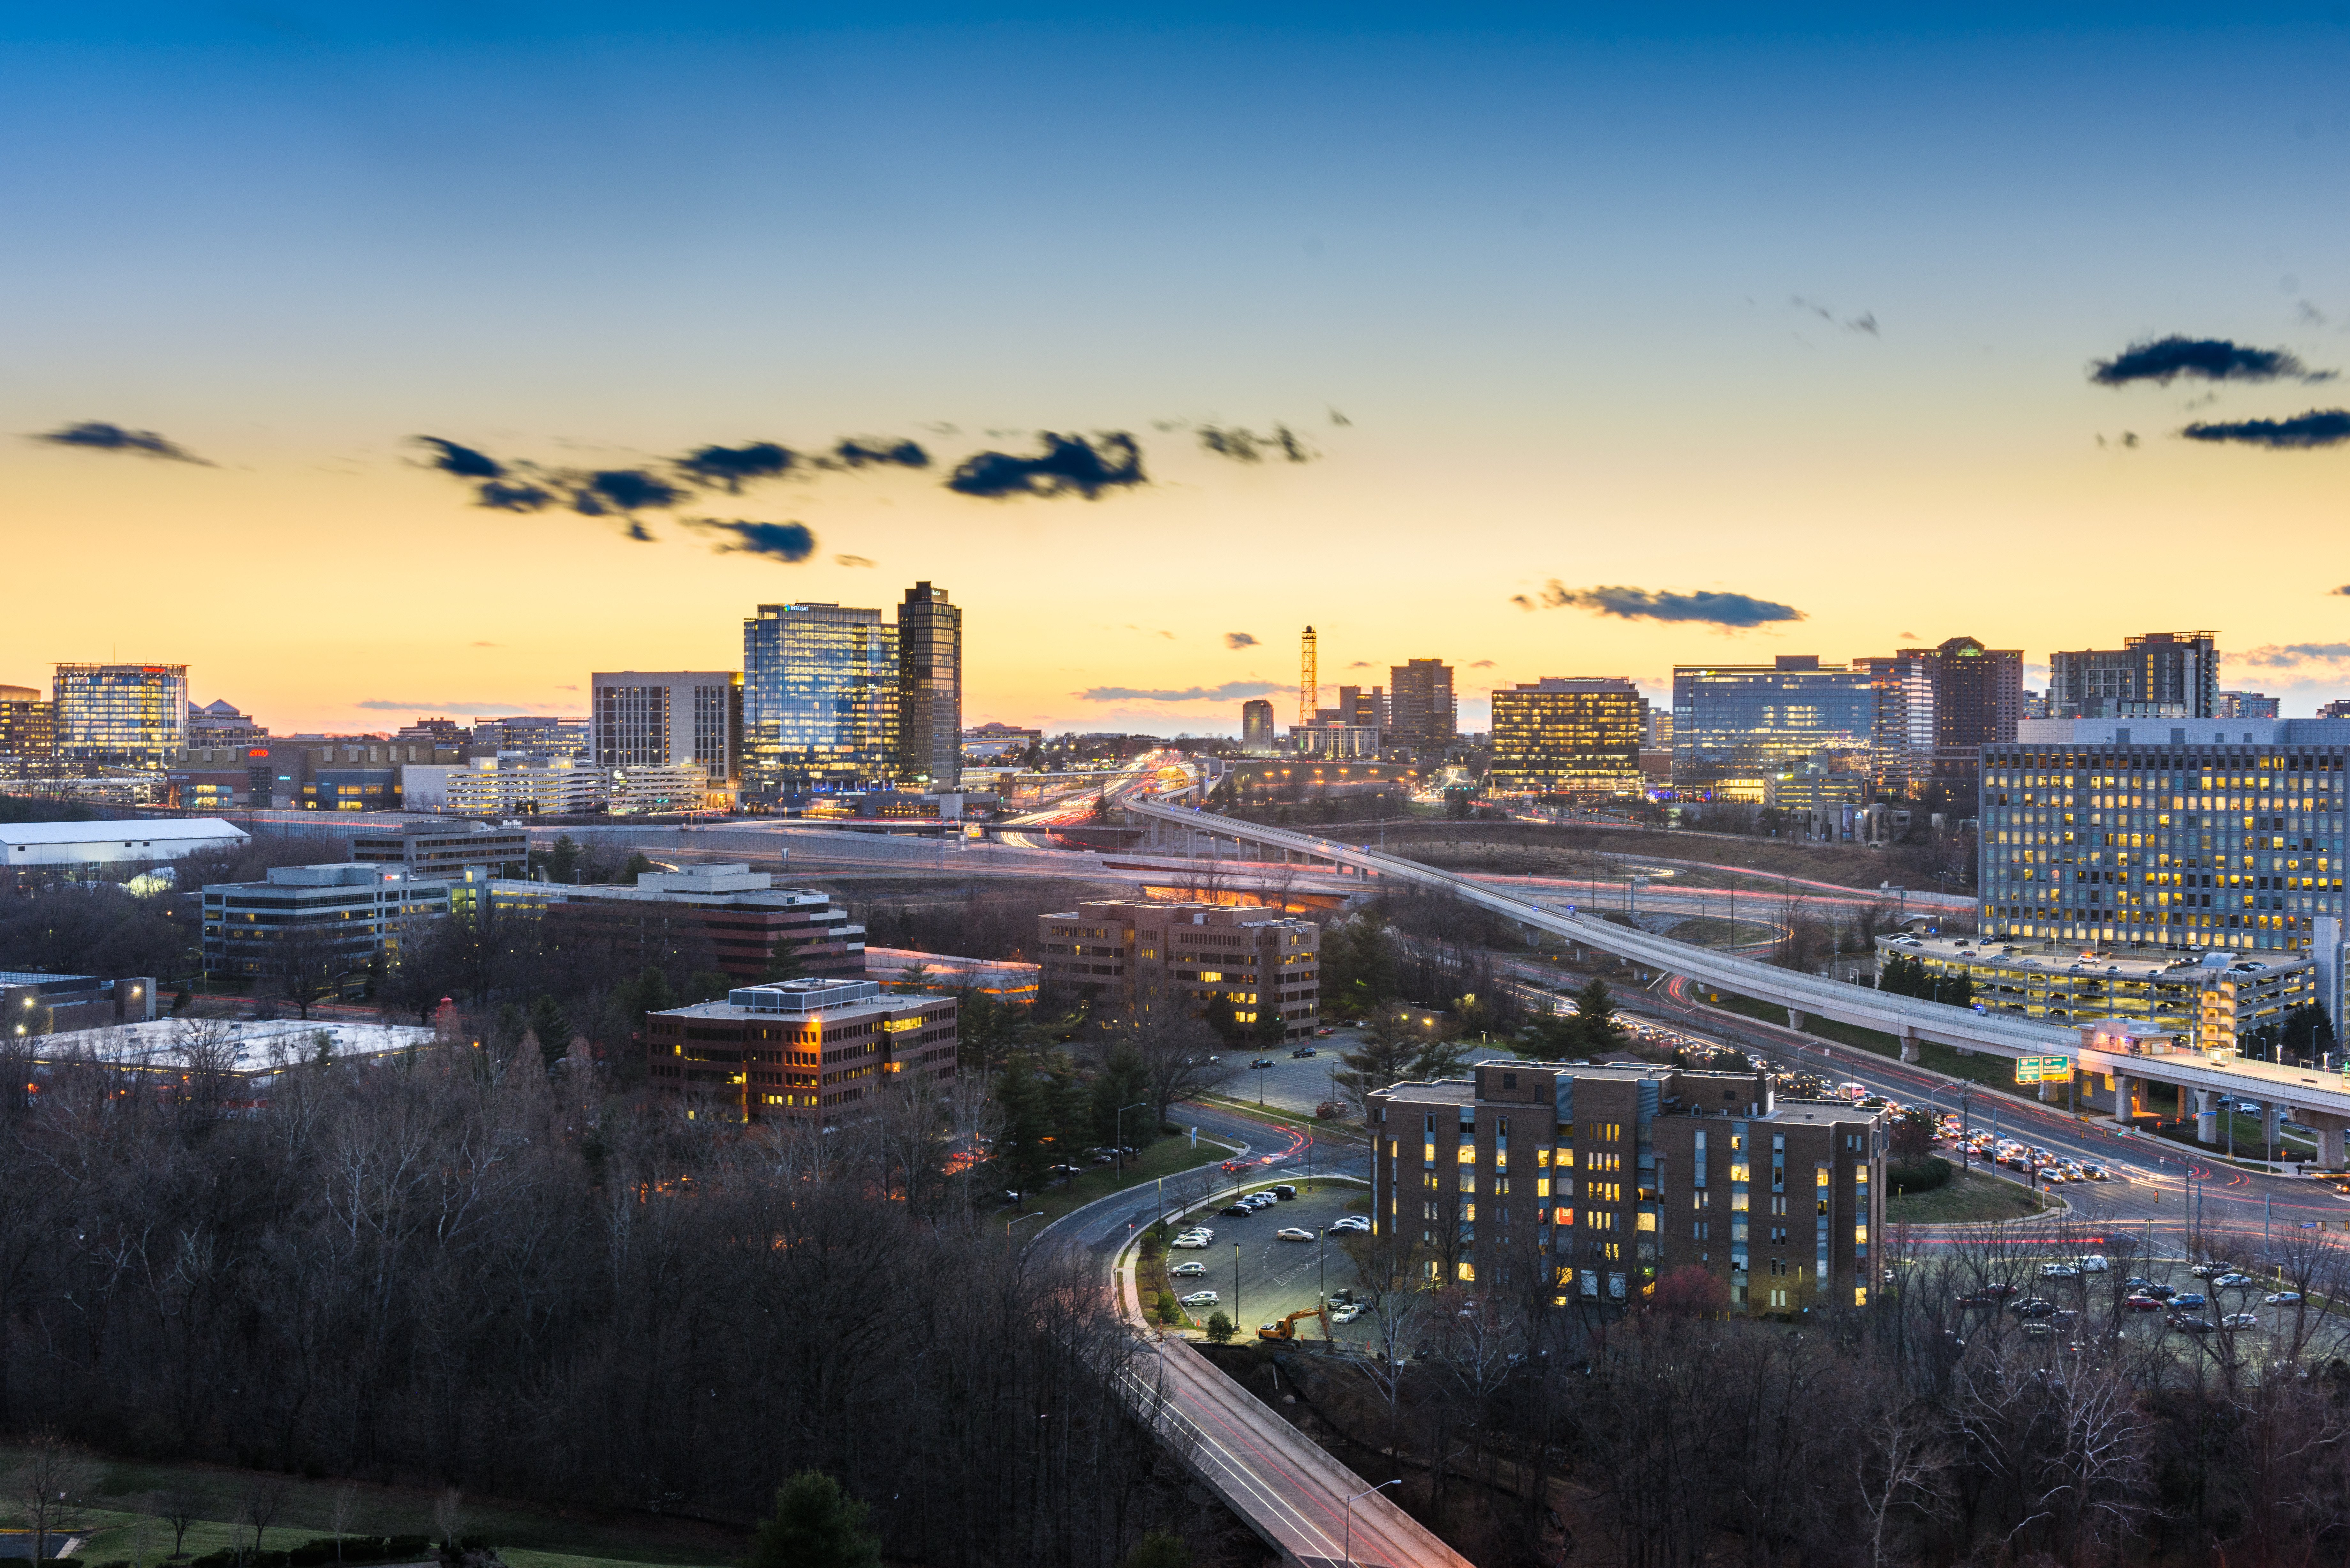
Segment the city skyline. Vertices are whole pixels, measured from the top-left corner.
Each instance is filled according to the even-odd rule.
[[[281,732],[391,729],[419,714],[582,713],[593,670],[732,668],[739,618],[761,601],[884,602],[899,580],[949,583],[969,618],[966,722],[1226,733],[1248,695],[1294,695],[1296,630],[1317,626],[1327,687],[1434,653],[1461,670],[1461,728],[1485,729],[1489,690],[1549,677],[1627,676],[1666,701],[1673,664],[1814,652],[1832,662],[1968,634],[2032,660],[2165,624],[2217,630],[2223,686],[2267,691],[2298,713],[2350,692],[2350,561],[2333,557],[2350,281],[2339,186],[2350,118],[2334,105],[2345,24],[2321,9],[2251,27],[2174,10],[1819,24],[1764,38],[1730,14],[1492,20],[1447,33],[1406,12],[1066,25],[1048,9],[980,26],[919,7],[878,24],[598,11],[440,25],[303,14],[286,26],[132,6],[133,19],[14,18],[3,121],[27,156],[7,178],[23,232],[0,477],[22,581],[72,581],[98,541],[137,573],[124,624],[102,624],[86,594],[20,595],[0,632],[0,681],[38,684],[57,660],[167,659]]]

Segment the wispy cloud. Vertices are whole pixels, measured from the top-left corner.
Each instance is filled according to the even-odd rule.
[[[1495,661],[1489,659],[1473,661],[1470,667],[1475,669],[1488,669],[1495,667]]]
[[[714,552],[751,554],[790,564],[805,561],[816,549],[816,536],[802,524],[707,519],[688,519],[689,528],[722,535],[726,541],[713,546]]]
[[[1088,689],[1076,694],[1087,701],[1121,701],[1173,702],[1220,701],[1263,697],[1286,689],[1275,683],[1261,681],[1232,681],[1211,689],[1195,686],[1184,689],[1145,689],[1108,686]]]
[[[1268,433],[1259,434],[1241,427],[1221,427],[1211,424],[1199,427],[1198,433],[1201,450],[1236,461],[1253,463],[1261,462],[1267,455],[1277,454],[1295,463],[1312,462],[1318,454],[1285,425],[1276,423]]]
[[[1253,635],[1244,632],[1228,632],[1223,634],[1226,649],[1235,650],[1258,646],[1258,640]]]
[[[2250,348],[2224,339],[2197,339],[2173,335],[2133,343],[2112,359],[2094,361],[2088,377],[2094,384],[2116,387],[2144,380],[2166,386],[2180,376],[2210,381],[2270,382],[2283,379],[2319,382],[2334,379],[2335,371],[2310,372],[2298,358],[2286,350]]]
[[[82,450],[125,453],[203,466],[217,466],[154,431],[131,430],[104,421],[80,421],[27,438],[42,442]]]
[[[840,554],[834,557],[835,563],[842,567],[863,568],[872,568],[878,565],[874,560],[861,556],[851,554]]]
[[[1617,586],[1570,589],[1554,578],[1537,597],[1517,594],[1510,600],[1523,609],[1575,607],[1605,617],[1664,622],[1706,624],[1742,630],[1767,624],[1804,620],[1804,613],[1790,606],[1742,594],[1700,590],[1686,594]]]
[[[434,702],[397,700],[370,699],[359,701],[353,705],[363,711],[411,712],[421,714],[463,714],[472,716],[498,716],[547,711],[509,703],[473,701],[443,701]]]
[[[2350,441],[2350,410],[2313,410],[2284,420],[2256,419],[2231,422],[2199,422],[2189,425],[2180,433],[2191,441],[2253,445],[2277,450],[2307,450],[2333,446]]]
[[[2309,664],[2334,665],[2350,661],[2350,642],[2327,642],[2261,646],[2230,657],[2231,661],[2260,669],[2282,669]]]

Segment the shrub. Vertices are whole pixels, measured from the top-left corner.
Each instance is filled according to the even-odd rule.
[[[1899,1164],[1889,1164],[1887,1168],[1886,1179],[1896,1193],[1918,1193],[1932,1190],[1945,1184],[1953,1173],[1949,1162],[1938,1157],[1929,1156],[1920,1160]]]
[[[1228,1344],[1235,1334],[1235,1324],[1222,1311],[1219,1310],[1211,1314],[1205,1325],[1206,1335],[1211,1342],[1217,1345]]]

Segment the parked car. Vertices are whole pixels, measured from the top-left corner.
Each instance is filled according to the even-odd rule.
[[[2220,1321],[2220,1326],[2232,1329],[2253,1329],[2260,1327],[2260,1318],[2255,1314],[2246,1311],[2224,1315]]]
[[[1309,1044],[1300,1046],[1292,1050],[1289,1054],[1293,1059],[1311,1058],[1319,1055],[1316,1048]]]
[[[1289,1241],[1302,1241],[1310,1242],[1315,1240],[1315,1231],[1301,1227],[1284,1227],[1275,1232],[1277,1239]]]
[[[2029,1319],[2046,1317],[2053,1314],[2055,1309],[2054,1303],[2042,1298],[2027,1297],[2012,1303],[2011,1310],[2020,1316]]]
[[[2166,1284],[2158,1284],[2147,1287],[2144,1293],[2160,1301],[2169,1301],[2177,1297],[2178,1293],[2176,1289]]]
[[[1260,1057],[1252,1061],[1249,1064],[1252,1069],[1262,1069],[1274,1067],[1274,1064],[1271,1058]]]
[[[1180,1297],[1180,1304],[1188,1307],[1211,1306],[1220,1302],[1220,1294],[1215,1291],[1211,1289],[1197,1291]]]
[[[1333,1232],[1368,1232],[1371,1229],[1371,1223],[1367,1217],[1359,1215],[1347,1215],[1334,1222],[1330,1228]]]
[[[1330,1314],[1331,1321],[1335,1324],[1346,1324],[1353,1321],[1364,1311],[1360,1306],[1350,1304],[1343,1304],[1333,1307]]]
[[[2303,1299],[2301,1293],[2287,1290],[2270,1293],[2264,1297],[2265,1304],[2274,1305],[2295,1304],[2301,1303]]]
[[[1188,1261],[1171,1265],[1168,1271],[1170,1277],[1182,1278],[1204,1276],[1207,1265],[1198,1261]]]
[[[2134,1275],[2126,1279],[2122,1283],[2125,1290],[2130,1292],[2142,1292],[2147,1290],[2155,1282],[2147,1277]]]
[[[1251,1217],[1254,1211],[1253,1206],[1237,1202],[1219,1210],[1220,1214],[1225,1217],[1239,1218]]]
[[[2044,1279],[2078,1278],[2083,1271],[2074,1265],[2059,1262],[2051,1262],[2043,1264],[2040,1269],[2040,1276]]]
[[[2193,1334],[2211,1333],[2215,1325],[2209,1320],[2197,1316],[2173,1315],[2167,1320],[2170,1326]]]
[[[1208,1240],[1201,1237],[1188,1235],[1176,1238],[1170,1244],[1171,1249],[1189,1250],[1205,1249],[1210,1243]]]
[[[2175,1294],[2168,1304],[2175,1310],[2201,1310],[2209,1305],[2207,1297],[2202,1293],[2186,1293]]]
[[[2210,1282],[2213,1288],[2223,1289],[2246,1289],[2257,1287],[2259,1282],[2251,1276],[2239,1272],[2232,1272],[2215,1278]]]
[[[2060,1330],[2051,1323],[2028,1322],[2022,1325],[2022,1332],[2024,1337],[2030,1339],[2046,1339],[2055,1337]]]
[[[2162,1303],[2150,1294],[2140,1293],[2131,1294],[2124,1298],[2122,1305],[2126,1310],[2140,1312],[2152,1312],[2159,1310]]]
[[[2110,1272],[2110,1260],[2104,1255],[2091,1253],[2076,1260],[2079,1270],[2085,1274],[2093,1273],[2101,1274]]]
[[[1290,1184],[1279,1184],[1271,1189],[1277,1200],[1294,1200],[1297,1195],[1296,1188]]]
[[[2200,1262],[2191,1266],[2189,1272],[2196,1278],[2208,1280],[2215,1275],[2228,1272],[2225,1265],[2210,1262]]]

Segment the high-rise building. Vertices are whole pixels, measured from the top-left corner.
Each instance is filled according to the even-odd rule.
[[[2062,651],[2052,654],[2049,717],[2054,720],[2084,718],[2168,718],[2208,719],[2217,716],[2219,656],[2213,631],[2191,631],[2184,633],[2158,632],[2126,638],[2124,649]]]
[[[744,717],[743,777],[746,787],[768,792],[821,786],[859,786],[889,781],[892,774],[899,689],[899,639],[878,609],[847,607],[832,603],[764,604],[743,624]]]
[[[2281,700],[2260,693],[2225,691],[2219,692],[2214,716],[2220,719],[2248,719],[2274,720],[2281,717]],[[2339,717],[2334,713],[2327,713],[2321,708],[2319,717]]]
[[[1767,779],[1792,773],[1819,753],[1866,752],[1872,745],[1876,719],[1876,695],[1868,670],[1822,664],[1815,655],[1781,655],[1770,665],[1686,665],[1674,667],[1671,729],[1675,782],[1728,787],[1760,800]]]
[[[738,775],[743,730],[743,677],[735,671],[619,671],[591,674],[590,757],[596,768],[632,770],[695,764],[712,786],[732,784]]]
[[[1652,708],[1648,717],[1647,749],[1670,752],[1674,743],[1675,728],[1673,712],[1669,708]]]
[[[2333,719],[2350,718],[2350,700],[2335,700],[2320,706],[2315,716],[2320,719]]]
[[[1268,701],[1259,699],[1244,701],[1242,708],[1242,742],[1243,751],[1253,754],[1272,754],[1277,748],[1274,705]]]
[[[898,613],[897,777],[899,782],[935,791],[953,791],[959,784],[961,758],[962,610],[950,602],[948,594],[925,580],[907,590]]]
[[[60,663],[56,666],[54,692],[57,754],[68,765],[107,764],[163,769],[176,762],[187,742],[187,665]]]
[[[1625,678],[1548,678],[1492,692],[1492,723],[1489,783],[1502,794],[1638,794],[1643,784],[1638,755],[1647,728],[1648,704],[1634,684]]]
[[[1930,648],[1906,649],[1892,657],[1855,659],[1854,667],[1868,673],[1877,706],[1872,747],[1872,772],[1877,788],[1885,794],[1930,799],[1962,815],[1973,814],[1981,747],[2013,740],[2022,707],[2022,650],[1990,650],[1973,638],[1960,637]]]
[[[36,777],[54,771],[56,763],[56,711],[54,702],[42,699],[36,689],[0,684],[0,777]]]
[[[1468,1077],[1393,1084],[1368,1096],[1374,1234],[1418,1243],[1431,1282],[1493,1284],[1548,1277],[1555,1304],[1633,1305],[1670,1272],[1697,1266],[1726,1283],[1732,1311],[1780,1314],[1869,1304],[1882,1263],[1886,1130],[1878,1114],[1842,1101],[1780,1099],[1759,1075],[1634,1064],[1575,1066],[1504,1059],[1478,1062]]]
[[[1438,659],[1418,659],[1390,668],[1390,727],[1396,744],[1419,750],[1440,750],[1454,744],[1458,735],[1453,670]]]
[[[588,757],[589,750],[589,726],[588,721],[549,716],[516,715],[484,718],[475,724],[469,745],[469,755],[493,758],[508,753],[522,753],[535,761]]]
[[[2033,722],[2015,740],[1984,748],[1978,928],[1986,936],[2082,945],[2293,951],[2307,947],[2320,918],[2344,918],[2345,759],[2350,757],[2350,727],[2327,720],[2103,720]]]

